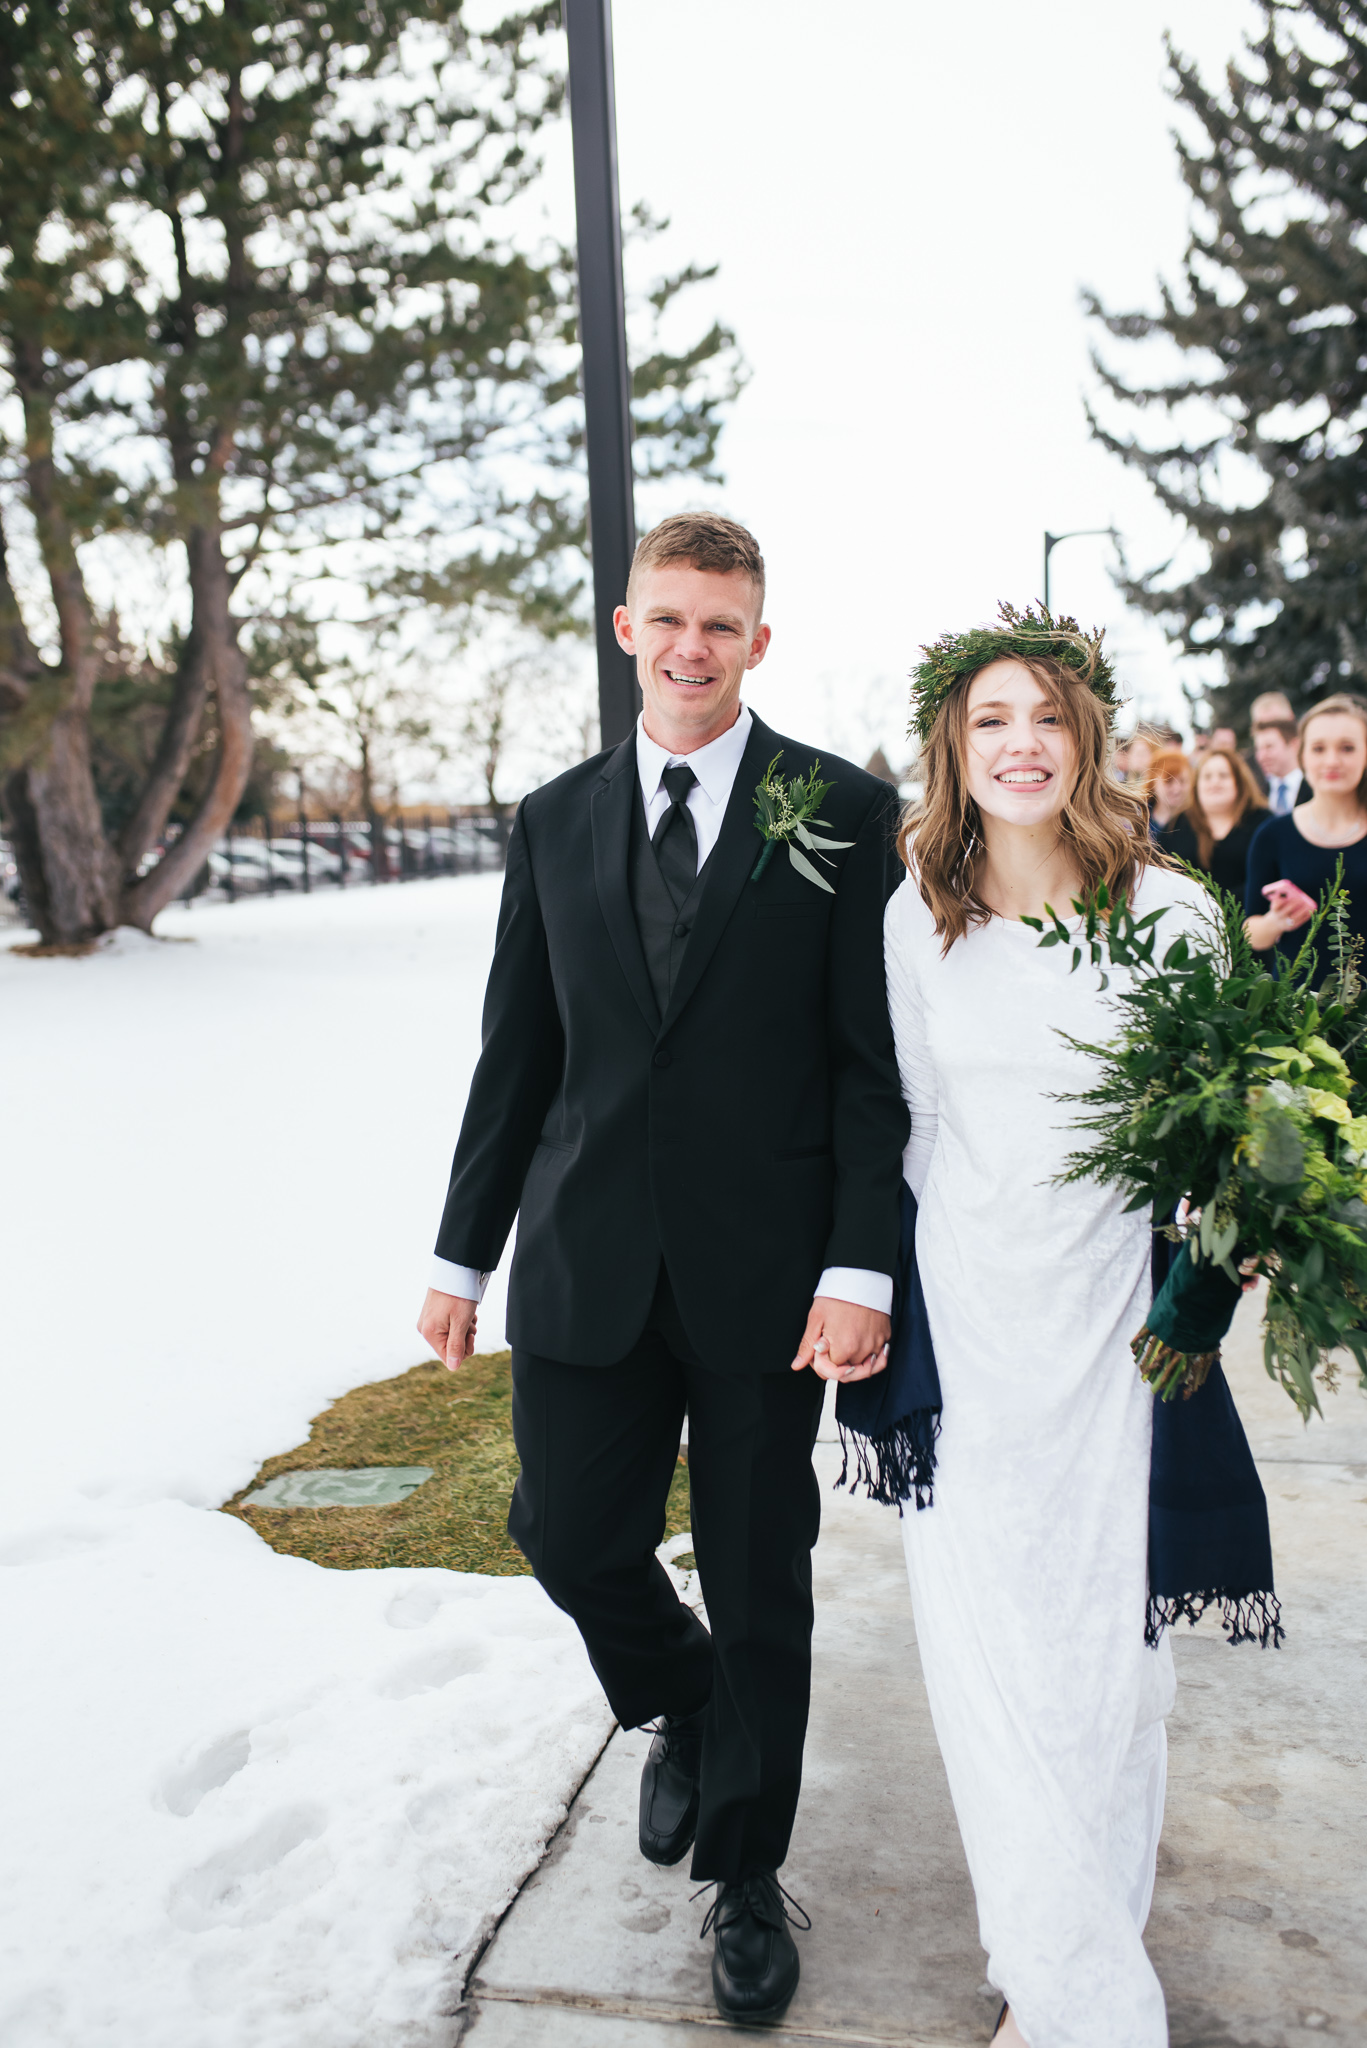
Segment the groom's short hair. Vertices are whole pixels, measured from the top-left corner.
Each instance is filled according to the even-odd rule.
[[[765,564],[756,538],[740,524],[711,512],[677,514],[658,523],[637,544],[627,585],[627,602],[630,606],[637,577],[643,569],[684,561],[696,569],[723,572],[742,571],[755,584],[762,613],[765,591]]]

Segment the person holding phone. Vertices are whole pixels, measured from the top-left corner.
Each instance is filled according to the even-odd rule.
[[[1249,851],[1245,900],[1247,934],[1255,949],[1293,959],[1302,945],[1301,934],[1342,860],[1351,930],[1367,942],[1367,706],[1356,697],[1342,692],[1317,702],[1299,720],[1299,762],[1313,795],[1282,816],[1271,816],[1254,835]],[[1317,971],[1324,972],[1329,963],[1321,944]]]

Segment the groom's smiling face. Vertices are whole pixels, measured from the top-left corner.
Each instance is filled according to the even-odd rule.
[[[760,593],[745,571],[701,570],[682,560],[649,566],[638,574],[629,608],[620,606],[615,615],[617,636],[624,649],[635,656],[648,735],[674,752],[691,752],[730,728],[737,717],[744,675],[764,657],[771,630],[760,622]]]

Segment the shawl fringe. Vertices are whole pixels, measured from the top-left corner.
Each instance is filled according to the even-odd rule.
[[[853,1492],[865,1487],[872,1502],[896,1506],[901,1516],[904,1503],[913,1498],[919,1511],[932,1505],[937,1440],[940,1432],[940,1410],[928,1408],[915,1410],[900,1417],[875,1436],[866,1435],[836,1419],[842,1450],[842,1466],[835,1485]],[[848,1479],[851,1458],[855,1466],[854,1478]]]
[[[1253,1591],[1240,1594],[1217,1590],[1168,1595],[1148,1594],[1144,1640],[1148,1646],[1156,1648],[1164,1628],[1174,1626],[1184,1618],[1193,1627],[1211,1608],[1218,1611],[1221,1625],[1231,1646],[1256,1642],[1260,1648],[1279,1647],[1285,1636],[1279,1599],[1270,1591]]]

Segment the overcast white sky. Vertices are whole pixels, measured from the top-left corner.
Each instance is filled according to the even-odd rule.
[[[1153,305],[1157,274],[1177,275],[1188,212],[1169,134],[1176,113],[1164,90],[1164,28],[1216,78],[1254,18],[1247,0],[983,1],[972,7],[866,0],[857,9],[815,0],[614,0],[621,195],[672,216],[669,252],[723,265],[704,297],[735,327],[754,374],[724,436],[725,507],[756,530],[769,562],[773,646],[750,694],[761,713],[800,735],[852,750],[875,725],[897,742],[905,676],[920,641],[992,616],[999,596],[1023,603],[1040,595],[1042,531],[1116,524],[1136,561],[1163,560],[1174,540],[1145,486],[1089,442],[1082,410],[1089,335],[1077,298],[1084,282],[1117,306]],[[1160,632],[1126,613],[1107,576],[1107,542],[1077,539],[1054,553],[1054,603],[1107,628],[1143,710],[1182,711],[1173,663]]]

